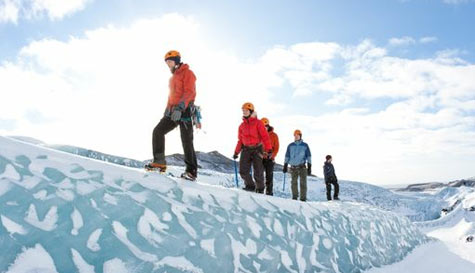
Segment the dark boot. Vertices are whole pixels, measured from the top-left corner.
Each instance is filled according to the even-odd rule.
[[[246,187],[242,188],[244,191],[255,192],[255,190],[256,192],[255,187],[250,187],[244,186]]]

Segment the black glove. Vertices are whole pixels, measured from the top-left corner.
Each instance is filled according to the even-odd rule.
[[[307,172],[310,177],[311,174],[311,166],[313,166],[309,163],[307,163]]]
[[[235,159],[239,158],[238,157],[237,153],[236,155],[235,153],[232,158]]]
[[[288,171],[288,165],[289,164],[285,163],[283,169],[283,173],[287,173]]]

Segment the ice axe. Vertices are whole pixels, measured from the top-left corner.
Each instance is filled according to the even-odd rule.
[[[236,186],[237,188],[239,187],[238,182],[238,175],[237,166],[237,162],[234,158],[235,175]]]
[[[285,183],[286,179],[286,175],[284,172],[283,177],[283,188],[282,190],[284,193],[285,189]]]

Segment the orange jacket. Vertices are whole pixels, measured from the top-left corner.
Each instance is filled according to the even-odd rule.
[[[238,133],[238,142],[235,150],[235,154],[239,154],[241,152],[242,146],[254,146],[258,145],[262,143],[264,147],[264,151],[268,151],[272,149],[271,143],[269,137],[269,135],[264,125],[260,120],[255,117],[251,117],[247,118],[243,118],[243,121],[239,128]]]
[[[277,155],[277,154],[279,150],[279,142],[278,135],[273,131],[273,127],[270,127],[269,134],[271,144],[273,153],[272,151],[271,159],[274,160]]]
[[[193,72],[189,68],[188,64],[182,64],[173,74],[169,81],[169,96],[168,100],[167,109],[170,110],[174,107],[179,105],[185,107],[182,109],[186,109],[189,105],[189,104],[195,100],[196,94],[195,84],[196,78]]]

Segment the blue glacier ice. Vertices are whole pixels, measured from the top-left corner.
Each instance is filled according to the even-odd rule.
[[[85,158],[3,137],[0,138],[0,272],[361,272],[367,269],[393,263],[402,259],[417,246],[430,240],[415,227],[409,219],[370,205],[353,202],[298,202],[279,197],[269,197],[201,182],[193,183],[171,177]],[[211,173],[202,180],[222,179]]]

